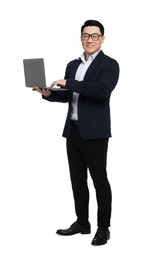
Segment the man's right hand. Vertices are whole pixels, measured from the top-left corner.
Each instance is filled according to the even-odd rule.
[[[38,86],[34,86],[36,87],[32,87],[34,88],[31,90],[36,91],[38,92],[44,96],[46,96],[46,97],[51,95],[51,90],[49,89],[44,89]]]

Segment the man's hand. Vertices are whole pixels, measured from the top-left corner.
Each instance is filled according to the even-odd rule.
[[[46,97],[51,95],[51,90],[47,89],[44,89],[38,86],[34,86],[36,87],[32,87],[34,88],[31,90],[36,91],[38,92],[44,96],[46,96]]]
[[[65,79],[61,79],[61,80],[54,81],[51,85],[51,87],[55,85],[59,86],[60,87],[66,87],[66,80]]]

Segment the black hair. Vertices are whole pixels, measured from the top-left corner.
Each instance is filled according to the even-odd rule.
[[[81,27],[81,34],[82,34],[85,27],[90,26],[95,26],[99,27],[101,34],[104,35],[104,27],[99,21],[95,20],[88,20],[86,21],[85,21],[83,25]]]

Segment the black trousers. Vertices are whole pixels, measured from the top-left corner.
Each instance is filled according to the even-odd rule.
[[[98,208],[98,216],[97,221],[99,227],[107,228],[110,226],[111,210],[111,204],[112,200],[111,189],[109,182],[107,178],[107,173],[106,169],[107,159],[108,139],[85,140],[80,137],[79,130],[75,122],[71,121],[71,128],[70,137],[67,141],[67,151],[70,173],[74,199],[75,205],[75,209],[77,217],[77,221],[81,224],[87,224],[89,221],[89,191],[87,183],[87,172],[88,168],[93,181],[96,193],[97,202]]]

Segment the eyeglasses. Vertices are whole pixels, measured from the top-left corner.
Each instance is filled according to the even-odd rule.
[[[84,33],[81,35],[82,40],[86,41],[89,40],[90,36],[93,41],[98,41],[100,36],[103,36],[97,33],[92,34]]]

